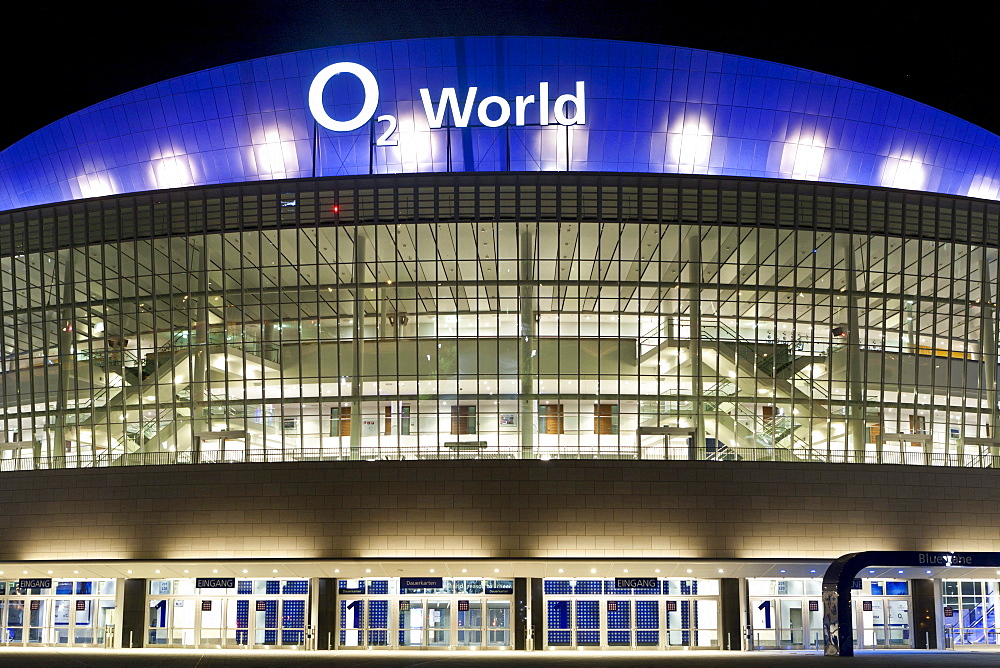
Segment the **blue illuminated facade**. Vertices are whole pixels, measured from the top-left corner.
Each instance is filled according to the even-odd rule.
[[[45,127],[0,153],[0,210],[114,194],[190,186],[305,177],[428,172],[550,171],[676,173],[794,179],[889,187],[994,199],[1000,196],[1000,139],[983,129],[912,100],[846,80],[780,64],[693,49],[613,41],[532,37],[475,37],[422,39],[331,47],[258,59],[211,69],[148,86],[97,104]],[[380,93],[375,116],[392,115],[399,124],[385,140],[396,145],[374,146],[391,122],[372,120],[354,131],[334,132],[316,124],[306,101],[310,85],[319,70],[338,62],[358,63],[373,73]],[[540,125],[539,83],[549,84],[551,101],[585,83],[585,123]],[[334,77],[324,91],[327,112],[338,121],[354,117],[364,104],[364,91],[357,77],[347,74]],[[457,127],[453,113],[444,114],[442,128],[430,130],[419,90],[425,87],[438,112],[442,88],[455,87],[461,112],[470,88],[478,89],[466,128]],[[485,126],[476,110],[488,95],[505,99],[512,108],[510,120],[496,127]],[[536,97],[525,109],[523,126],[515,124],[515,97]],[[487,109],[487,119],[502,118],[503,106],[496,102]]]

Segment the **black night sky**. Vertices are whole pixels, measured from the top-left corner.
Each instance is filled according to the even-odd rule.
[[[1000,133],[997,97],[1000,34],[993,16],[964,9],[966,3],[936,4],[933,14],[902,3],[843,4],[744,2],[645,2],[582,0],[379,0],[301,1],[269,2],[204,0],[199,2],[53,4],[15,0],[2,17],[3,96],[0,148],[51,122],[114,95],[175,76],[246,59],[329,45],[414,37],[473,35],[551,35],[630,40],[708,49],[770,60],[833,74],[908,96]]]

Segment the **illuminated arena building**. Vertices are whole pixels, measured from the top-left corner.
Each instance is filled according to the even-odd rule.
[[[656,45],[559,38],[447,38],[341,46],[263,58],[184,76],[124,94],[55,122],[0,152],[0,236],[2,373],[0,619],[4,643],[120,646],[353,648],[819,648],[824,643],[819,577],[842,554],[869,550],[998,551],[997,293],[1000,289],[1000,137],[920,103],[835,77],[743,57]],[[860,647],[938,647],[945,643],[997,644],[998,570],[886,565],[861,573],[853,613]]]

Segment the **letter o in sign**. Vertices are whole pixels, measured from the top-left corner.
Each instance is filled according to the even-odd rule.
[[[333,131],[343,132],[354,130],[363,126],[374,116],[379,100],[379,92],[377,80],[371,71],[362,65],[350,62],[340,62],[328,66],[319,71],[311,83],[308,94],[308,102],[310,110],[315,120],[322,126]],[[361,110],[354,118],[344,121],[335,120],[327,113],[322,100],[326,84],[335,76],[342,73],[351,74],[357,77],[364,87],[365,99]]]

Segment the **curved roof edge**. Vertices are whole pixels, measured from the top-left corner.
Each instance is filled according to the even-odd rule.
[[[106,100],[50,124],[0,152],[0,210],[108,195],[179,187],[306,177],[398,173],[493,171],[585,171],[695,174],[789,179],[896,188],[1000,200],[1000,137],[947,113],[903,97],[840,78],[747,57],[670,46],[577,38],[519,37],[464,37],[416,39],[330,47],[255,59],[181,76]]]

